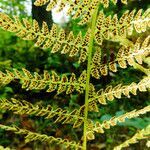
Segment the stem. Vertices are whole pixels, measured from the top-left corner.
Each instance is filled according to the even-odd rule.
[[[89,90],[90,76],[91,68],[92,52],[93,48],[94,40],[95,27],[97,16],[98,10],[98,6],[97,8],[93,14],[92,20],[91,33],[90,41],[89,45],[88,54],[88,58],[87,73],[86,83],[85,96],[85,103],[84,118],[84,124],[83,139],[83,150],[86,150],[87,140],[86,136],[87,128],[88,111],[88,106],[89,100],[88,102],[89,96]]]
[[[147,75],[149,75],[150,74],[150,70],[145,68],[139,64],[138,63],[134,63],[133,67],[136,69],[140,70],[141,71]]]

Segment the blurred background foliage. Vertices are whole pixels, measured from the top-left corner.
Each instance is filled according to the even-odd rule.
[[[48,50],[44,50],[34,47],[34,41],[25,41],[18,38],[13,34],[4,31],[0,29],[0,70],[3,71],[7,69],[10,70],[14,68],[20,69],[24,67],[32,72],[36,71],[42,75],[44,69],[49,71],[54,70],[60,74],[63,73],[69,73],[75,72],[78,76],[83,69],[86,69],[86,63],[80,65],[76,62],[76,58],[70,58],[66,55],[55,54],[51,54],[49,48]],[[45,106],[50,103],[55,108],[60,107],[68,109],[72,109],[77,108],[84,103],[84,96],[75,93],[70,96],[62,94],[58,96],[55,92],[49,94],[44,91],[28,91],[21,89],[21,85],[16,81],[15,81],[4,87],[0,87],[0,98],[8,98],[14,97],[20,99],[24,99],[29,101],[36,105],[37,104]],[[11,112],[0,110],[0,123],[7,125],[11,125],[14,124],[22,128],[28,129],[35,132],[44,133],[58,137],[62,137],[77,140],[81,138],[81,129],[73,130],[71,125],[67,125],[53,124],[53,120],[45,120],[41,117],[29,116],[21,116],[15,115]],[[124,123],[109,130],[106,130],[106,134],[98,135],[96,139],[90,143],[89,150],[95,150],[102,149],[111,150],[114,146],[132,136],[138,130],[147,126],[150,122],[149,114],[134,119],[128,120]],[[135,109],[139,109],[150,104],[150,96],[148,92],[144,93],[139,92],[137,96],[131,96],[131,98],[124,98],[121,100],[117,100],[104,107],[100,107],[100,113],[91,113],[88,115],[96,121],[101,121],[109,119],[115,115],[120,115],[128,111]],[[26,0],[0,0],[0,11],[7,13],[11,16],[19,14],[20,18],[26,17],[31,20],[33,18],[38,20],[38,22],[46,21],[51,27],[52,21],[51,13],[44,12],[45,9],[34,8],[31,2],[28,4],[32,10],[28,10]],[[108,84],[115,85],[122,83],[127,84],[139,81],[144,75],[143,73],[129,66],[126,70],[121,69],[115,74],[111,72],[108,77],[103,77],[98,81],[92,78],[92,82],[96,84],[98,88],[105,88]],[[17,147],[18,150],[26,148],[36,150],[49,149],[48,145],[35,142],[30,144],[25,144],[23,138],[20,136],[0,130],[0,145],[13,147]],[[147,9],[150,5],[148,0],[141,1],[135,0],[130,0],[127,6],[122,5],[119,0],[117,6],[112,5],[104,11],[106,15],[117,13],[119,17],[126,9],[132,10],[133,9]],[[63,25],[63,26],[68,32],[72,30],[76,35],[80,30],[84,34],[88,27],[89,26],[77,26],[78,20],[69,19],[71,20]],[[118,49],[118,45],[116,44],[105,41],[101,51],[105,54],[109,53],[109,48],[113,49],[114,54]],[[145,146],[145,142],[144,140],[139,143],[132,145],[130,149],[140,150],[147,149]],[[135,33],[132,37],[132,40],[136,39],[139,35]],[[149,30],[148,32],[142,34],[142,36],[149,34]],[[55,147],[54,149],[60,149],[60,147]],[[52,145],[50,149],[53,149]]]

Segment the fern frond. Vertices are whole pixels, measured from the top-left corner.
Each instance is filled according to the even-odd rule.
[[[76,14],[79,12],[77,11],[73,18],[74,19],[78,18],[83,12],[84,14],[82,15],[82,19],[79,23],[79,25],[82,25],[88,22],[92,17],[92,16],[96,9],[99,4],[99,0],[92,0],[90,3],[90,0],[87,4],[89,5],[85,6],[87,7],[86,10],[87,10],[86,13],[84,13],[85,5],[84,3],[82,6],[81,6],[83,10],[82,11],[79,15],[78,14],[76,18]],[[79,9],[78,9],[79,11],[81,10]],[[88,4],[89,2],[90,4]]]
[[[128,35],[132,35],[134,28],[137,33],[145,32],[148,27],[150,27],[150,9],[148,9],[142,14],[143,9],[140,9],[135,15],[135,10],[134,10],[130,12],[128,10],[124,12],[124,13],[119,19],[116,13],[113,17],[109,16],[105,16],[102,10],[101,12],[100,10],[97,20],[95,34],[95,40],[98,45],[102,45],[102,43],[104,39],[114,41],[122,42],[123,45],[126,41],[127,34]]]
[[[139,10],[135,16],[133,21],[131,22],[134,27],[134,30],[135,28],[136,32],[141,33],[141,32],[145,32],[147,27],[150,27],[150,8],[148,9],[142,14],[142,9]],[[130,26],[129,28],[131,28]]]
[[[101,123],[100,122],[96,122],[95,125],[93,122],[93,127],[91,131],[94,133],[95,132],[100,133],[104,133],[104,129],[110,129],[111,126],[115,126],[119,123],[122,123],[126,121],[126,119],[130,119],[138,117],[141,115],[145,114],[149,112],[150,112],[150,105],[148,106],[147,106],[139,110],[134,110],[126,113],[117,117],[115,116],[110,119],[111,120],[106,121],[106,120]],[[90,130],[89,131],[90,133]]]
[[[149,55],[150,45],[149,46],[150,36],[147,36],[144,40],[140,38],[139,37],[133,45],[135,45],[130,47],[121,46],[117,54],[117,56],[115,60],[109,62],[106,64],[101,64],[101,58],[100,50],[96,50],[96,51],[92,59],[92,69],[91,74],[94,78],[99,79],[101,75],[105,76],[108,75],[108,70],[112,71],[113,72],[117,72],[117,66],[124,69],[127,68],[127,64],[130,64],[128,65],[133,66],[136,62],[141,65],[145,57]]]
[[[150,112],[150,106],[147,106],[142,109],[138,110],[134,110],[130,112],[128,112],[118,117],[115,116],[110,119],[111,120],[106,121],[106,120],[101,123],[97,121],[96,123],[92,122],[94,121],[88,120],[88,125],[87,138],[88,140],[92,140],[95,139],[95,132],[98,133],[102,133],[100,134],[104,133],[104,129],[110,129],[111,126],[115,126],[119,123],[125,122],[127,120],[125,119],[130,119],[135,118],[139,116],[147,113]]]
[[[83,92],[85,88],[86,75],[86,71],[83,71],[77,81],[76,76],[73,72],[70,77],[69,79],[64,73],[61,78],[55,71],[52,71],[51,75],[47,72],[49,71],[44,71],[43,77],[42,77],[37,73],[35,72],[33,76],[29,71],[24,68],[23,67],[22,72],[17,70],[18,69],[14,69],[14,72],[9,72],[11,71],[6,70],[6,73],[0,72],[0,84],[4,85],[8,84],[15,79],[19,79],[21,81],[22,87],[28,90],[33,90],[35,89],[40,90],[44,89],[48,87],[47,92],[52,92],[56,90],[58,95],[59,94],[65,91],[66,91],[66,94],[70,94],[76,90],[77,91],[81,93],[83,93]]]
[[[150,137],[150,125],[148,125],[148,126],[140,131],[137,132],[133,137],[128,140],[127,140],[118,146],[115,147],[114,150],[121,150],[123,148],[127,147],[131,144],[134,144],[139,142],[139,140],[146,139]]]
[[[83,109],[85,108],[80,108],[79,110],[75,109],[74,110],[70,112],[66,110],[59,108],[54,109],[51,105],[49,105],[45,108],[41,106],[37,105],[36,106],[31,103],[24,100],[18,100],[13,98],[9,100],[5,99],[0,99],[1,104],[0,107],[0,108],[4,110],[8,110],[13,111],[14,114],[25,115],[33,115],[41,117],[43,116],[46,119],[55,119],[54,123],[61,122],[63,124],[73,124],[73,127],[76,128],[82,125],[83,121]]]
[[[143,92],[147,91],[148,88],[150,88],[150,76],[143,78],[139,83],[134,83],[134,82],[129,85],[120,86],[122,85],[120,84],[119,83],[116,87],[112,88],[112,86],[108,86],[105,90],[101,89],[92,97],[94,98],[90,98],[88,102],[97,101],[101,104],[107,105],[105,104],[107,104],[106,100],[111,101],[112,101],[116,98],[120,99],[122,94],[127,97],[129,98],[130,97],[130,93],[134,94],[132,95],[137,95],[137,91],[139,88],[139,91]]]
[[[12,126],[7,126],[0,124],[0,128],[2,129],[10,132],[10,131],[20,135],[24,135],[25,137],[25,141],[26,143],[34,141],[37,141],[46,142],[50,144],[54,143],[58,145],[62,145],[66,147],[64,148],[74,148],[79,149],[77,148],[81,148],[83,147],[79,145],[81,144],[74,142],[76,141],[70,141],[67,139],[56,138],[52,136],[48,136],[45,134],[41,134],[32,132],[25,129],[21,129],[15,126],[11,127]]]
[[[61,2],[58,0],[52,0],[54,1],[46,0],[36,0],[34,4],[34,5],[39,6],[41,6],[47,4],[47,8],[46,9],[47,11],[51,11],[57,4],[58,7],[57,12],[59,12],[65,8],[65,6],[69,5],[69,9],[67,14],[69,15],[73,13],[74,12],[76,13],[73,15],[73,19],[76,19],[82,16],[82,20],[78,23],[81,25],[85,24],[86,23],[91,19],[93,14],[95,11],[96,7],[97,7],[102,4],[106,9],[110,4],[110,0],[81,0],[83,1],[77,0],[73,0],[75,1],[69,0],[61,0]],[[127,0],[122,0],[120,1],[124,4],[127,4]],[[113,3],[114,4],[116,5],[117,1],[115,0],[111,0]]]
[[[73,124],[73,128],[77,128],[81,126],[83,124],[84,118],[84,106],[81,106],[80,109],[74,109],[74,110],[70,112],[66,110],[61,109],[63,108],[58,108],[54,109],[51,105],[49,105],[45,108],[41,106],[37,105],[36,106],[31,103],[24,100],[18,100],[13,98],[9,100],[5,99],[0,99],[0,100],[1,103],[0,108],[4,110],[8,110],[13,111],[14,114],[25,115],[33,115],[41,117],[43,116],[46,119],[55,119],[54,123],[56,123],[60,122],[63,124]],[[96,104],[92,102],[89,105],[89,111],[94,111],[98,112],[98,108]]]
[[[101,65],[101,50],[97,48],[92,59],[91,71],[91,75],[97,79],[101,78],[100,77],[100,75],[99,68],[101,67],[100,63]]]
[[[16,33],[17,36],[25,40],[34,40],[35,42],[35,46],[45,49],[51,48],[51,53],[55,53],[59,51],[60,51],[61,54],[65,54],[68,53],[70,57],[72,57],[78,55],[79,55],[79,61],[80,63],[85,61],[87,59],[88,51],[88,46],[91,34],[90,29],[87,32],[83,38],[81,33],[80,31],[76,38],[75,39],[73,32],[70,32],[67,36],[64,29],[60,28],[55,24],[53,24],[53,25],[50,31],[49,32],[48,25],[47,26],[46,22],[43,22],[41,30],[40,28],[37,21],[35,20],[33,20],[32,25],[27,19],[23,19],[22,22],[20,21],[18,17],[15,16],[14,19],[11,19],[8,15],[4,13],[0,13],[0,27],[5,30],[15,33]]]

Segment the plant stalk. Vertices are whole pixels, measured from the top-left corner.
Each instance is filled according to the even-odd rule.
[[[133,67],[138,70],[139,70],[144,73],[148,76],[150,75],[150,69],[147,69],[145,68],[141,65],[137,63],[134,63]]]
[[[84,124],[83,139],[83,150],[86,150],[87,148],[87,140],[86,136],[88,121],[87,123],[88,117],[88,107],[89,101],[88,103],[89,95],[89,87],[90,79],[91,65],[92,55],[94,40],[95,27],[97,16],[98,10],[98,6],[97,8],[93,14],[92,19],[91,30],[91,34],[89,46],[88,53],[88,58],[87,73],[86,83],[85,96],[85,103],[84,118]]]

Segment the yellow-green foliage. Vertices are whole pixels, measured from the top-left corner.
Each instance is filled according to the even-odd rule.
[[[2,147],[4,146],[0,146],[0,150],[9,150],[11,149],[7,147],[7,148]]]
[[[76,76],[73,72],[70,77],[71,78],[66,77],[68,76],[64,74],[60,77],[55,71],[52,71],[51,75],[47,72],[49,71],[44,71],[43,77],[42,77],[36,72],[35,71],[33,76],[29,71],[24,68],[22,68],[22,72],[17,70],[18,69],[14,69],[14,72],[9,72],[11,71],[6,70],[6,73],[0,72],[0,83],[3,85],[9,84],[12,80],[18,79],[21,80],[22,86],[22,88],[26,88],[27,90],[31,90],[36,89],[41,90],[47,88],[47,92],[52,92],[55,90],[57,90],[58,95],[59,94],[65,91],[66,91],[66,94],[70,94],[75,90],[81,93],[83,93],[83,91],[85,88],[86,75],[86,71],[83,71],[77,81]]]
[[[25,136],[25,142],[38,141],[52,143],[64,146],[64,149],[68,148],[81,149],[86,150],[87,141],[95,139],[95,133],[105,133],[105,129],[109,129],[121,122],[125,122],[127,117],[128,119],[137,117],[150,111],[150,106],[147,106],[139,110],[135,110],[126,113],[120,116],[115,116],[108,120],[101,123],[97,121],[95,122],[88,116],[88,112],[99,112],[99,104],[107,105],[108,101],[112,101],[115,99],[120,99],[124,96],[130,98],[130,94],[137,95],[139,91],[141,92],[146,92],[150,87],[150,69],[142,66],[144,59],[149,57],[150,51],[150,36],[137,38],[135,43],[131,38],[134,32],[140,34],[147,31],[150,26],[150,8],[145,11],[141,9],[139,10],[125,11],[121,17],[118,17],[117,14],[106,16],[103,9],[109,7],[111,1],[116,6],[117,0],[67,0],[62,0],[60,4],[58,0],[36,0],[34,4],[37,6],[41,6],[47,4],[46,10],[49,11],[59,4],[58,11],[61,11],[65,6],[69,4],[68,14],[72,14],[74,11],[72,18],[75,19],[79,18],[80,20],[79,25],[88,24],[88,28],[86,33],[84,36],[80,31],[76,36],[72,31],[68,33],[62,28],[55,24],[54,23],[50,31],[45,21],[40,28],[36,19],[31,22],[24,18],[21,20],[16,15],[12,18],[4,13],[0,13],[0,27],[5,30],[15,33],[16,35],[24,40],[32,40],[35,42],[35,46],[44,49],[48,49],[52,53],[60,52],[61,54],[68,55],[68,57],[77,57],[79,63],[87,62],[87,69],[82,71],[78,78],[74,73],[69,74],[59,74],[52,70],[44,70],[42,75],[40,75],[36,72],[33,73],[24,68],[20,70],[13,68],[4,72],[0,72],[0,85],[5,86],[15,80],[19,80],[22,87],[28,90],[46,90],[46,92],[50,92],[57,91],[57,94],[66,94],[70,95],[74,92],[85,94],[85,103],[79,109],[75,109],[72,111],[60,108],[52,108],[51,104],[46,107],[42,107],[38,105],[34,105],[26,100],[19,100],[14,98],[10,99],[0,99],[0,109],[9,110],[19,115],[29,115],[42,116],[46,119],[55,119],[54,123],[71,124],[75,128],[81,128],[83,124],[83,138],[79,141],[70,141],[66,139],[57,138],[38,133],[34,133],[25,129],[21,129],[15,126],[6,126],[1,124],[0,128]],[[115,86],[110,85],[105,88],[97,89],[95,85],[91,82],[91,78],[99,79],[103,76],[107,76],[111,72],[116,73],[119,67],[125,69],[129,66],[138,69],[145,73],[145,76],[139,81],[128,84],[128,85],[120,83]],[[104,40],[118,43],[120,48],[113,59],[109,59],[104,63],[102,59],[104,54],[102,53]],[[138,140],[148,138],[150,131],[149,125],[148,127],[140,131],[131,138],[113,149],[118,150],[131,144],[138,142]],[[121,0],[122,3],[127,5],[127,0]],[[99,6],[104,7],[102,10],[99,10]]]
[[[120,145],[114,148],[114,150],[120,150],[125,147],[127,147],[131,144],[137,143],[139,139],[140,140],[145,139],[149,137],[150,135],[150,125],[149,125],[144,129],[142,130],[137,132],[132,138],[126,141]]]

